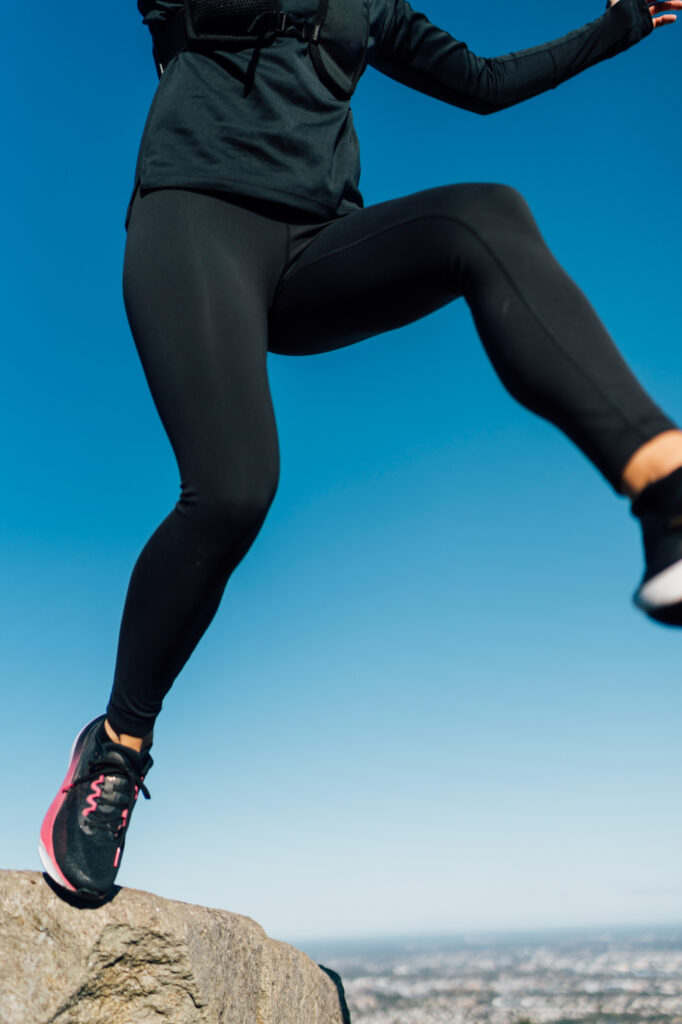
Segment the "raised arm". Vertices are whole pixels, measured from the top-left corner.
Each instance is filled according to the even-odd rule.
[[[551,89],[589,67],[634,45],[655,28],[676,20],[673,11],[682,9],[682,0],[668,0],[650,5],[644,0],[614,0],[600,17],[579,29],[549,43],[496,58],[481,58],[469,51],[466,45],[434,25],[422,14],[415,12],[405,0],[384,0],[381,17],[372,27],[373,33],[368,62],[384,73],[410,87],[451,104],[481,114],[495,112]]]

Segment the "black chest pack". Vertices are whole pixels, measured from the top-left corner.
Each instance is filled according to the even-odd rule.
[[[199,52],[252,50],[254,54],[253,66],[262,48],[283,36],[294,36],[308,43],[308,52],[320,80],[338,99],[347,100],[353,93],[364,67],[369,35],[369,0],[320,0],[313,18],[285,13],[279,9],[279,0],[184,0],[184,6],[161,27],[154,30],[154,58],[159,78],[175,54],[186,50]]]

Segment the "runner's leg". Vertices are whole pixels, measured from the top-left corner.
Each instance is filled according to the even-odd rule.
[[[469,304],[481,338],[496,371],[508,390],[525,406],[557,425],[579,446],[618,491],[625,463],[644,443],[675,426],[649,398],[626,365],[588,301],[549,252],[522,197],[512,189],[494,184],[444,186],[368,208],[328,224],[299,256],[283,279],[271,315],[270,347],[273,351],[300,354],[332,350],[411,322],[463,295]]]
[[[124,272],[124,294],[129,321],[154,401],[177,457],[181,476],[181,498],[144,547],[132,574],[123,615],[113,690],[106,715],[115,731],[144,737],[152,728],[164,696],[215,614],[228,578],[256,537],[273,497],[279,472],[276,430],[266,373],[267,310],[287,253],[286,226],[211,195],[182,190],[157,190],[136,199],[129,227]]]

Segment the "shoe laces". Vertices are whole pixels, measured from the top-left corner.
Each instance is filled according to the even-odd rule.
[[[91,782],[104,775],[104,779],[101,789],[88,820],[91,827],[109,830],[118,836],[127,826],[139,792],[147,799],[152,798],[141,775],[131,767],[110,758],[103,757],[90,763],[89,770],[64,788],[64,792],[84,783]],[[112,798],[122,791],[115,790],[109,794],[105,794],[104,787],[107,777],[116,776],[127,779],[129,783],[129,796],[125,807]],[[114,818],[105,814],[113,807],[121,812]]]

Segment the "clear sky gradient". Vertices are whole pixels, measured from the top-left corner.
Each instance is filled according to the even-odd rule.
[[[259,541],[235,575],[217,619],[167,700],[156,730],[150,800],[137,806],[119,879],[121,884],[254,916],[274,937],[293,940],[489,929],[679,922],[682,918],[680,773],[680,635],[647,622],[629,603],[642,569],[639,534],[626,506],[560,433],[515,405],[498,383],[461,301],[416,324],[341,352],[305,359],[271,358],[270,372],[282,448],[282,486]],[[124,223],[139,138],[156,82],[148,37],[133,2],[59,4],[31,5],[16,5],[2,66],[6,155],[3,161],[4,337],[0,400],[4,496],[0,516],[0,668],[3,726],[0,867],[40,869],[36,845],[42,816],[62,779],[72,736],[107,704],[124,593],[137,552],[177,497],[177,471],[136,358],[120,297]],[[363,154],[363,190],[368,203],[441,184],[470,180],[507,182],[523,192],[555,254],[588,295],[644,383],[673,418],[682,418],[682,359],[679,319],[680,24],[657,31],[634,49],[519,107],[485,118],[448,107],[368,71],[353,103]],[[424,0],[423,11],[481,55],[501,54],[554,38],[601,14],[601,3],[546,4]]]

